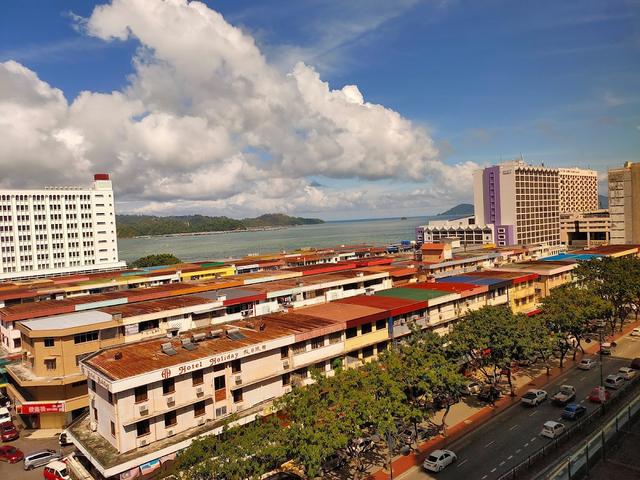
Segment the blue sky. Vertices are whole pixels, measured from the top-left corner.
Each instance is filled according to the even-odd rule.
[[[333,89],[355,84],[368,102],[384,105],[429,132],[445,165],[471,161],[481,165],[522,155],[530,162],[556,166],[578,165],[604,171],[627,160],[640,160],[640,2],[636,0],[515,2],[506,0],[464,1],[336,1],[205,1],[254,40],[269,62],[286,73],[299,59],[314,67]],[[0,18],[0,61],[15,60],[37,74],[39,78],[62,91],[70,104],[82,90],[108,93],[126,88],[134,71],[132,60],[140,44],[135,38],[113,43],[79,32],[77,16],[88,18],[95,2],[77,1],[9,1],[3,2]],[[396,192],[419,187],[415,180],[378,179],[371,183],[355,176],[336,176],[318,173],[305,176],[308,181],[339,190],[363,188]],[[442,206],[404,203],[395,210],[400,214],[432,213]],[[355,216],[388,216],[389,212],[375,208]],[[341,218],[339,207],[320,215],[329,218]],[[456,200],[471,200],[471,195],[457,195]]]

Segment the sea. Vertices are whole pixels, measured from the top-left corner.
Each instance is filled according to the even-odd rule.
[[[261,254],[288,251],[306,247],[331,247],[343,245],[368,244],[383,246],[405,240],[415,240],[415,227],[426,224],[429,220],[437,217],[410,217],[340,221],[329,221],[323,224],[298,226],[272,230],[257,231],[219,232],[202,235],[158,236],[118,239],[119,252],[121,260],[130,261],[148,255],[162,253],[170,253],[185,261],[208,260],[222,260],[241,257],[251,254]]]

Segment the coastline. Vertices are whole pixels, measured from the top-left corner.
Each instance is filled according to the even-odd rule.
[[[300,226],[302,225],[289,225],[287,226],[257,227],[252,227],[243,229],[225,230],[198,232],[170,233],[166,234],[146,235],[127,237],[118,237],[118,239],[138,239],[151,238],[174,237],[184,237],[214,235],[222,234],[239,233],[282,230],[294,227]]]

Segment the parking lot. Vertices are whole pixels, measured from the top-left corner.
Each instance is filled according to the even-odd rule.
[[[33,452],[47,448],[56,450],[60,449],[57,438],[29,438],[31,432],[27,430],[22,430],[20,438],[17,440],[5,443],[3,445],[12,445],[19,449],[26,455]],[[15,464],[9,464],[4,462],[0,462],[0,480],[38,480],[43,479],[43,467],[38,467],[31,471],[25,471],[23,468],[23,462],[19,462]],[[63,455],[70,453],[73,449],[72,445],[71,447],[64,447],[62,450]]]

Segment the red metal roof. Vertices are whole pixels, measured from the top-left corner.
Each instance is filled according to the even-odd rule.
[[[332,303],[340,303],[367,306],[386,310],[388,317],[401,315],[423,309],[427,308],[427,302],[393,297],[360,295],[338,300]]]

